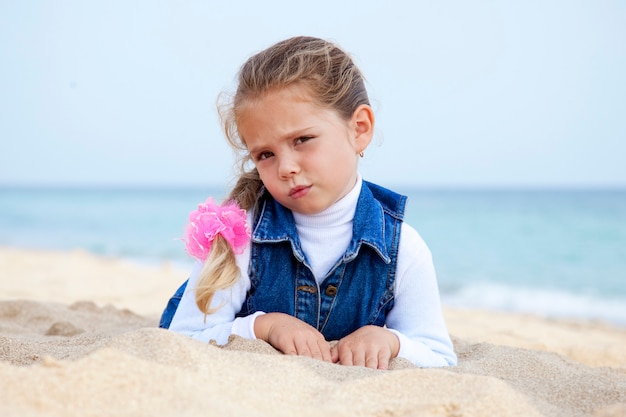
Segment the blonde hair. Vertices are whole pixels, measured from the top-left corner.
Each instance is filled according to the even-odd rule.
[[[264,188],[256,168],[248,169],[251,159],[245,143],[239,135],[237,126],[241,119],[245,104],[260,98],[269,91],[297,84],[305,87],[318,105],[337,111],[340,116],[347,120],[351,118],[355,110],[361,105],[370,104],[364,81],[364,77],[349,55],[338,46],[328,41],[314,37],[298,36],[281,41],[249,58],[241,67],[238,76],[238,84],[235,94],[231,96],[220,95],[218,99],[218,112],[228,141],[236,155],[239,166],[239,177],[228,198],[238,203],[242,209],[254,212],[258,200]],[[214,243],[211,252],[201,273],[196,291],[196,302],[201,311],[208,315],[213,311],[209,307],[213,295],[217,290],[230,287],[236,283],[240,273],[236,265],[234,255],[228,244],[218,246]],[[222,254],[222,250],[231,254]]]
[[[213,241],[210,252],[200,273],[200,278],[195,289],[196,293],[196,303],[201,312],[207,314],[211,314],[218,310],[220,306],[212,309],[210,306],[215,292],[232,287],[235,283],[238,277],[240,272],[235,260],[235,255],[229,244],[222,236],[218,234]]]

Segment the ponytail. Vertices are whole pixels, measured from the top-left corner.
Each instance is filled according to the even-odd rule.
[[[210,308],[211,302],[215,293],[220,290],[226,289],[232,287],[239,280],[240,273],[233,250],[227,241],[221,235],[217,235],[212,245],[211,251],[200,273],[200,276],[196,288],[196,304],[200,310],[206,315],[215,313],[221,306]]]
[[[210,308],[215,292],[232,287],[240,277],[240,271],[236,262],[236,254],[241,254],[249,243],[251,234],[247,219],[247,213],[234,201],[228,201],[221,205],[216,205],[210,197],[206,202],[198,205],[198,209],[191,212],[189,216],[189,222],[185,239],[187,252],[192,256],[204,262],[195,290],[195,299],[197,307],[206,315],[216,312],[221,306]]]

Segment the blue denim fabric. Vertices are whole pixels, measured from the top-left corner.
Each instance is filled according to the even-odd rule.
[[[364,180],[353,221],[353,236],[346,251],[324,278],[321,285],[317,284],[300,243],[292,213],[277,202],[267,193],[261,202],[258,217],[253,230],[249,271],[251,286],[238,317],[246,316],[257,311],[272,312],[282,312],[297,317],[319,330],[327,340],[337,340],[366,325],[383,326],[394,303],[394,287],[400,230],[407,198]]]
[[[188,281],[187,279],[177,290],[174,295],[170,298],[166,307],[160,319],[159,328],[169,329],[171,322],[186,288]]]

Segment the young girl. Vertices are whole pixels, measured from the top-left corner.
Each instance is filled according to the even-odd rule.
[[[456,357],[442,315],[436,279],[429,249],[415,230],[402,221],[407,198],[361,179],[357,164],[373,137],[374,118],[361,73],[346,53],[332,43],[312,37],[295,37],[278,43],[251,57],[241,68],[236,92],[231,102],[219,109],[227,139],[240,152],[242,173],[225,206],[217,206],[210,200],[191,213],[187,239],[187,251],[200,259],[187,282],[177,291],[163,314],[161,326],[205,342],[212,340],[225,345],[230,335],[262,339],[284,353],[307,356],[336,363],[386,369],[391,359],[399,355],[422,367],[456,365]]]

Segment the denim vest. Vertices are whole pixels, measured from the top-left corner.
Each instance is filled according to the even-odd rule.
[[[251,281],[251,286],[239,316],[246,316],[257,311],[286,313],[296,317],[316,328],[328,340],[338,340],[365,325],[385,325],[386,316],[394,304],[394,287],[400,231],[406,198],[383,188],[364,181],[357,204],[353,225],[353,235],[346,251],[318,285],[301,246],[292,213],[267,194],[261,203],[258,218],[253,231],[248,274]]]
[[[406,201],[406,197],[371,183],[363,181],[353,221],[353,235],[346,251],[318,285],[301,247],[292,213],[277,202],[267,192],[260,200],[252,234],[248,274],[252,283],[238,317],[244,317],[257,311],[286,313],[296,317],[316,328],[328,340],[338,340],[365,325],[383,326],[394,303],[394,288],[400,232]],[[168,328],[185,288],[186,282],[170,300],[161,320],[161,327]]]

